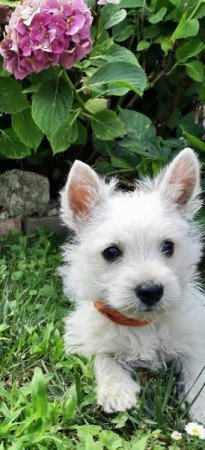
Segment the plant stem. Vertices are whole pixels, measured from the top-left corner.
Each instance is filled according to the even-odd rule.
[[[196,6],[191,14],[188,18],[189,20],[193,18],[203,3],[205,3],[205,0],[199,0],[198,4]]]
[[[84,103],[79,94],[78,94],[74,85],[70,79],[65,69],[64,68],[63,73],[64,77],[66,81],[72,90],[79,104],[84,108]]]

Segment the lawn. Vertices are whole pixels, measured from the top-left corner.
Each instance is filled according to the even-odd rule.
[[[5,238],[0,238],[0,318],[1,361],[0,376],[0,450],[52,449],[103,450],[130,449],[134,450],[193,449],[199,450],[205,448],[205,441],[188,435],[184,431],[184,427],[187,422],[186,404],[177,402],[177,391],[175,385],[174,365],[165,373],[158,373],[153,376],[145,370],[138,374],[145,388],[135,411],[112,415],[107,415],[100,410],[95,401],[95,382],[93,378],[93,362],[75,355],[69,356],[65,355],[62,337],[63,333],[64,318],[71,307],[68,300],[63,295],[61,282],[57,274],[57,267],[61,264],[60,246],[63,241],[42,229],[33,238],[12,234]],[[182,432],[182,439],[178,441],[171,439],[171,433],[175,430]]]

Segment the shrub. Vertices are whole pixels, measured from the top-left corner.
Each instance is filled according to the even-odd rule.
[[[0,109],[1,113],[0,158],[22,159],[42,161],[45,155],[65,152],[65,157],[72,161],[77,157],[94,165],[97,171],[104,174],[118,173],[125,178],[132,174],[141,176],[148,172],[155,173],[168,159],[173,151],[177,151],[188,145],[199,151],[203,162],[205,149],[205,106],[204,64],[205,36],[205,0],[181,0],[121,0],[119,4],[112,0],[100,1],[101,5],[92,0],[86,0],[94,20],[91,29],[92,47],[76,55],[68,65],[67,60],[56,53],[49,54],[44,51],[42,64],[36,60],[33,41],[28,41],[28,27],[32,28],[34,17],[27,19],[26,44],[20,46],[22,29],[23,6],[18,7],[15,14],[21,25],[17,37],[17,30],[12,42],[12,56],[8,41],[14,31],[7,28],[7,34],[0,47],[5,60],[5,67],[22,81],[17,80],[3,68],[3,57],[0,72]],[[78,50],[83,50],[83,37],[78,40],[77,35],[69,48],[71,53],[79,41]],[[19,70],[21,60],[25,61],[23,76]],[[22,49],[27,45],[28,56],[22,57]],[[46,4],[51,6],[58,1],[47,0]],[[65,41],[61,49],[65,50]],[[40,70],[49,66],[46,70]]]

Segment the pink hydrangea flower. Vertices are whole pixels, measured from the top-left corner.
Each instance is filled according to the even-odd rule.
[[[44,0],[40,2],[36,0],[26,0],[18,6],[12,14],[8,25],[6,28],[6,34],[4,39],[0,44],[0,53],[4,59],[4,68],[13,74],[17,79],[22,79],[32,72],[38,72],[51,66],[59,64],[64,66],[68,69],[72,67],[77,60],[81,60],[85,55],[91,51],[90,27],[92,22],[92,14],[83,0]]]

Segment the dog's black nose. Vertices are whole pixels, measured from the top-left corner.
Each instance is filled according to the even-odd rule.
[[[159,283],[149,282],[140,285],[136,287],[135,292],[139,299],[144,303],[149,306],[150,306],[158,302],[161,298],[164,290],[162,285]]]

